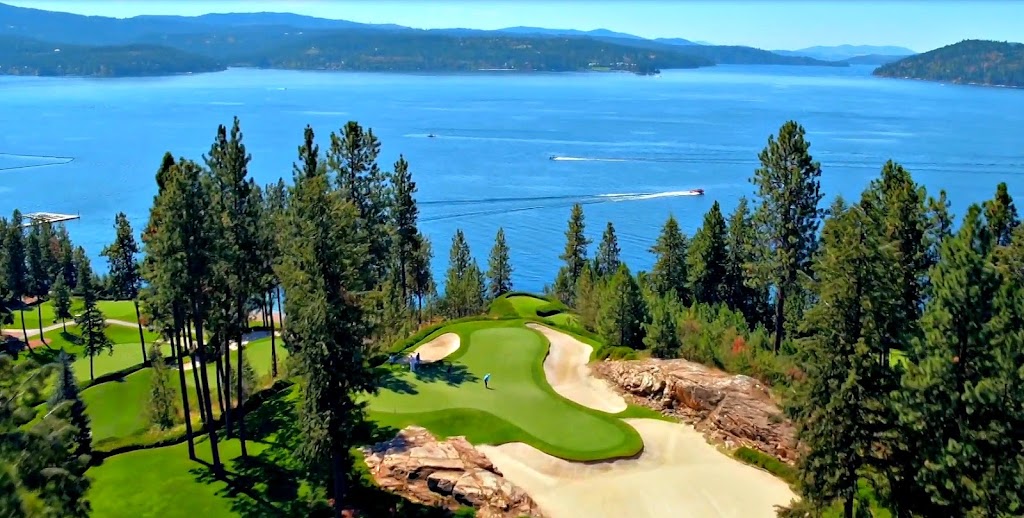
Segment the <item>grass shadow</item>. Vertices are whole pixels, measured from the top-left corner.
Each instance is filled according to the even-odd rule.
[[[402,394],[408,394],[412,395],[418,393],[414,385],[407,380],[397,375],[404,368],[400,366],[383,366],[375,369],[375,373],[378,378],[378,387],[382,389],[387,389]]]
[[[422,364],[418,366],[414,374],[418,380],[429,383],[438,382],[444,382],[453,387],[468,383],[476,382],[480,380],[476,375],[472,374],[465,365],[448,362],[436,362],[434,363]]]

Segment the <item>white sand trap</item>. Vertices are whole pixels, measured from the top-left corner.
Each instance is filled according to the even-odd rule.
[[[550,518],[603,517],[659,518],[665,517],[732,518],[775,517],[774,505],[788,505],[795,496],[787,484],[764,471],[748,466],[721,453],[690,426],[649,419],[626,419],[642,436],[646,448],[638,458],[600,463],[570,462],[550,456],[522,443],[512,443],[499,446],[477,446],[501,471],[508,480],[525,490]]]
[[[420,360],[424,363],[430,363],[442,360],[458,350],[460,346],[460,340],[458,335],[454,333],[446,333],[437,337],[429,342],[418,347],[411,355],[420,354]]]
[[[530,323],[528,327],[542,333],[550,343],[549,353],[544,362],[545,375],[549,383],[558,394],[581,405],[601,411],[614,414],[625,411],[627,407],[625,400],[604,381],[593,376],[587,365],[593,350],[591,346],[563,333],[541,325]]]

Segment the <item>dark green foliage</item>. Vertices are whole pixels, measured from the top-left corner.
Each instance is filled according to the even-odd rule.
[[[457,230],[453,237],[448,268],[445,281],[445,291],[443,304],[446,315],[450,318],[460,318],[482,312],[485,306],[484,300],[485,290],[483,277],[475,260],[471,255],[469,247],[461,230]]]
[[[597,278],[590,264],[586,264],[574,289],[575,311],[579,316],[580,322],[586,330],[596,330],[599,319],[599,313],[602,302],[602,294],[605,280]]]
[[[315,478],[332,483],[336,514],[346,505],[346,479],[353,466],[350,449],[361,437],[365,415],[364,393],[375,391],[375,377],[368,363],[369,357],[364,339],[368,334],[359,293],[365,290],[372,263],[368,262],[367,245],[361,239],[357,223],[360,213],[342,189],[333,187],[320,161],[312,129],[307,127],[299,154],[282,231],[282,258],[277,270],[285,291],[285,312],[288,316],[285,341],[293,351],[292,362],[299,380],[300,401],[298,428],[301,440],[297,451],[308,473]]]
[[[79,428],[70,423],[70,418],[76,414],[84,416],[83,408],[67,401],[57,406],[40,420],[32,424],[28,424],[36,415],[34,405],[40,401],[40,393],[53,367],[35,364],[31,359],[16,363],[7,354],[0,354],[0,453],[0,505],[5,517],[52,516],[84,518],[89,517],[90,507],[85,496],[89,488],[89,481],[84,474],[89,462],[89,456],[75,454]]]
[[[509,248],[506,242],[503,228],[499,228],[494,245],[489,256],[487,276],[488,280],[487,286],[489,299],[494,299],[503,294],[512,290],[512,285],[511,274],[513,269],[510,263],[509,252]]]
[[[93,361],[96,356],[105,352],[112,353],[113,344],[105,333],[105,318],[97,305],[97,292],[91,267],[88,258],[84,257],[84,251],[80,248],[82,258],[77,267],[80,273],[79,289],[81,293],[83,306],[81,312],[76,316],[75,320],[79,327],[82,344],[85,352],[90,357],[90,379],[95,379]]]
[[[931,271],[932,291],[922,318],[923,338],[913,341],[908,357],[909,365],[897,397],[897,408],[903,431],[902,452],[909,458],[899,466],[911,484],[892,495],[897,507],[925,516],[995,516],[1020,514],[1019,496],[1013,496],[1012,486],[1020,496],[1021,483],[1019,430],[1012,431],[1021,403],[1019,366],[1008,363],[1019,359],[1020,299],[1014,288],[1002,290],[1000,276],[993,263],[991,235],[977,205],[970,207],[957,234],[943,241],[939,262]]]
[[[137,319],[140,315],[137,300],[142,279],[140,267],[137,257],[139,250],[132,228],[124,212],[119,212],[115,218],[114,226],[116,235],[114,242],[103,249],[101,255],[105,256],[108,260],[110,271],[110,280],[114,297],[124,300],[132,300],[135,306]],[[147,361],[144,332],[140,321],[138,325],[143,362]]]
[[[57,250],[55,256],[57,267],[64,273],[65,279],[69,287],[73,290],[77,288],[78,279],[77,270],[77,266],[74,260],[74,248],[71,242],[66,227],[59,226],[55,237]]]
[[[753,449],[743,446],[735,450],[733,454],[736,458],[746,463],[763,469],[792,485],[798,484],[797,472],[794,468],[780,461],[774,457]]]
[[[408,302],[412,295],[412,288],[417,273],[414,268],[416,264],[416,256],[420,253],[423,239],[418,230],[417,223],[419,213],[415,198],[417,188],[404,157],[400,155],[398,160],[394,165],[394,170],[391,176],[393,187],[391,191],[391,217],[394,234],[393,243],[394,253],[397,264],[397,274],[402,300]]]
[[[587,262],[587,248],[591,242],[585,235],[585,220],[581,204],[575,204],[572,208],[566,232],[566,243],[564,251],[559,257],[565,263],[556,276],[555,285],[555,292],[557,296],[563,303],[572,305],[575,293],[576,285]]]
[[[23,219],[20,211],[14,210],[12,217],[6,228],[7,232],[4,238],[5,259],[4,263],[5,269],[4,273],[5,279],[5,296],[8,300],[13,301],[22,313],[22,323],[24,342],[28,341],[27,333],[24,327],[24,306],[21,299],[29,292],[29,279],[27,266],[26,249],[22,225]]]
[[[748,324],[764,323],[768,322],[768,291],[753,274],[755,270],[759,243],[746,197],[741,197],[734,211],[729,217],[726,248],[727,254],[725,269],[726,305],[747,317]]]
[[[996,193],[993,199],[985,202],[983,206],[986,220],[992,238],[998,246],[1009,246],[1011,236],[1015,228],[1020,225],[1019,217],[1012,198],[1009,194],[1005,181],[998,184]]]
[[[676,321],[678,315],[683,312],[681,305],[674,297],[662,295],[654,298],[648,305],[650,309],[650,321],[644,324],[645,335],[643,339],[644,345],[651,350],[652,355],[659,358],[672,358],[677,357],[681,345]]]
[[[759,277],[772,285],[774,292],[775,313],[774,318],[775,352],[777,353],[783,341],[786,298],[800,290],[801,275],[808,273],[815,248],[820,216],[818,205],[821,199],[820,185],[821,167],[809,154],[810,143],[806,141],[804,128],[794,121],[787,121],[780,129],[777,137],[770,136],[766,147],[759,155],[761,167],[756,170],[753,179],[761,203],[754,215],[759,237],[768,242],[759,259]]]
[[[956,83],[1013,86],[1024,86],[1024,44],[981,40],[965,40],[960,42],[881,66],[874,71],[874,75],[884,77],[921,79]]]
[[[621,251],[618,244],[613,224],[609,221],[603,234],[594,258],[594,272],[598,277],[603,278],[613,275],[618,269],[621,263],[620,256]]]
[[[729,298],[727,234],[726,222],[721,212],[719,204],[716,200],[710,210],[705,214],[702,225],[690,242],[688,254],[688,274],[694,299],[697,303],[716,304],[724,302]]]
[[[436,295],[436,291],[430,265],[433,256],[431,243],[427,237],[419,233],[417,238],[418,246],[418,250],[411,258],[411,262],[409,267],[411,274],[411,292],[417,301],[418,312],[422,312],[422,308],[430,298]]]
[[[620,345],[638,349],[643,347],[644,325],[648,320],[647,308],[639,287],[626,265],[620,264],[618,271],[611,277],[606,288],[602,290],[602,301],[598,314],[597,330],[603,341],[610,345]]]
[[[0,75],[58,76],[129,77],[170,75],[197,72],[224,71],[226,67],[209,58],[162,46],[143,44],[115,46],[90,46],[59,44],[14,36],[0,36]],[[59,48],[61,52],[55,52],[54,48]]]
[[[86,455],[91,453],[91,430],[89,417],[86,413],[86,407],[80,396],[80,392],[72,366],[72,358],[62,349],[56,363],[57,372],[55,378],[53,393],[48,401],[48,407],[49,411],[63,412],[69,424],[75,428],[73,455]]]
[[[26,286],[29,295],[40,298],[45,297],[49,290],[51,282],[50,273],[47,268],[44,257],[48,244],[42,233],[42,227],[46,224],[33,224],[30,228],[25,244],[26,248],[27,276]]]
[[[687,265],[688,244],[674,216],[670,215],[664,226],[651,252],[655,254],[655,263],[651,272],[652,287],[656,293],[663,295],[673,293],[684,304],[689,304],[691,300],[691,293],[689,289],[689,277]]]
[[[66,331],[66,319],[73,318],[71,311],[72,302],[70,288],[65,281],[65,277],[62,271],[59,271],[51,292],[51,298],[53,302],[55,317],[60,319],[62,323],[64,331]]]
[[[153,370],[151,381],[148,414],[151,424],[161,430],[168,430],[176,424],[177,414],[176,395],[171,385],[170,375],[163,358],[159,347],[155,345],[150,345],[149,356]]]

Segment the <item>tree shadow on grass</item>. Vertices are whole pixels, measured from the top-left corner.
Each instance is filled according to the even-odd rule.
[[[418,392],[412,383],[397,374],[402,370],[402,366],[384,366],[375,368],[375,373],[377,376],[379,388],[388,390],[402,394],[417,394]]]
[[[418,380],[428,383],[441,382],[447,383],[450,386],[459,386],[466,383],[471,383],[479,381],[478,377],[470,372],[466,365],[447,362],[436,362],[418,366],[415,375]]]

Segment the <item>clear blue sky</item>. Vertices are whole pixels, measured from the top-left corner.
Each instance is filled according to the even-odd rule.
[[[143,14],[195,15],[213,12],[242,12],[265,11],[288,12],[369,23],[393,23],[420,28],[442,28],[457,27],[491,29],[520,25],[581,29],[605,28],[650,37],[677,37],[720,44],[743,44],[769,49],[795,49],[814,45],[861,44],[904,46],[920,52],[970,38],[1018,41],[1024,40],[1024,1],[955,1],[941,0],[856,2],[852,0],[755,2],[663,0],[490,1],[396,0],[335,1],[331,0],[35,0],[0,0],[13,5],[104,16],[127,17]]]

